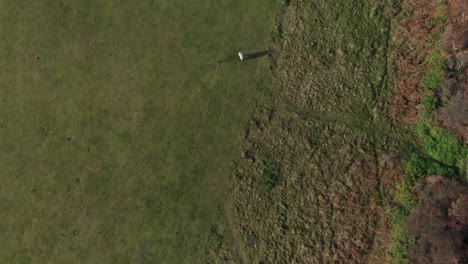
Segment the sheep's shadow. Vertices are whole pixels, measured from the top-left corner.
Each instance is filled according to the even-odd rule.
[[[268,55],[270,54],[270,50],[265,50],[261,51],[249,54],[243,54],[243,60],[246,60],[253,59]],[[237,61],[239,60],[239,58],[238,56],[233,54],[234,55],[230,55],[221,60],[217,60],[219,64]]]

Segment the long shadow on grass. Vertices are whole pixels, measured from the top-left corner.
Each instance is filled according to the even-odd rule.
[[[249,54],[245,54],[244,56],[244,60],[254,59],[260,57],[264,56],[269,54],[271,52],[268,50],[263,50],[265,51],[261,51]]]
[[[264,50],[262,51],[261,51],[249,54],[244,54],[244,58],[243,60],[255,59],[260,57],[265,56],[270,54],[270,50]],[[239,61],[239,58],[237,54],[235,54],[233,55],[227,56],[225,59],[221,60],[218,61],[219,64],[224,63],[236,61]]]

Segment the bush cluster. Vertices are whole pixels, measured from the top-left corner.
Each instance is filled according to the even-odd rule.
[[[418,179],[422,177],[434,175],[439,175],[452,178],[456,176],[456,171],[454,167],[445,165],[445,164],[433,159],[421,156],[422,155],[414,154],[405,160],[404,165],[405,171],[408,175],[407,179],[413,182]]]
[[[279,180],[281,171],[281,165],[277,162],[271,158],[266,161],[263,176],[264,174],[264,183],[267,189],[270,190],[276,186]]]

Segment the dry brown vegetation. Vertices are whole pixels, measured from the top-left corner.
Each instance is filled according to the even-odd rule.
[[[442,37],[442,42],[446,51],[454,55],[461,53],[466,52],[468,48],[468,7],[468,2],[463,0],[449,0],[448,21],[446,29]]]
[[[392,105],[392,116],[411,123],[417,120],[435,127],[439,126],[438,121],[455,132],[459,138],[467,140],[468,110],[467,69],[465,65],[467,61],[468,33],[467,26],[468,2],[461,0],[454,0],[446,2],[412,0],[407,2],[407,12],[400,21],[398,47],[396,54],[397,67],[396,71],[398,88],[398,93]],[[408,191],[415,197],[420,194],[419,206],[413,209],[405,224],[407,232],[399,242],[402,260],[408,258],[411,263],[467,263],[468,239],[467,212],[468,205],[467,186],[455,180],[445,180],[440,177],[429,177],[427,187],[421,192],[414,190],[414,186],[410,186]],[[429,145],[423,144],[425,149],[431,157],[437,159],[434,149],[428,149]],[[461,155],[461,162],[460,175],[464,175],[466,163]],[[456,152],[445,145],[446,153]],[[438,144],[439,150],[445,147]]]
[[[468,90],[465,90],[454,96],[447,104],[447,105],[440,109],[438,116],[441,122],[446,126],[454,130],[460,137],[464,139],[465,143],[468,143]]]
[[[444,98],[447,102],[445,106],[440,109],[438,117],[441,122],[446,126],[456,132],[459,137],[464,139],[465,143],[468,143],[468,2],[463,0],[452,0],[449,5],[448,16],[449,16],[446,30],[441,39],[444,50],[444,54],[449,60],[450,69],[445,74],[445,81],[443,87],[446,92],[441,95],[448,95]]]
[[[395,51],[397,92],[392,105],[392,116],[395,118],[400,118],[408,122],[415,122],[417,117],[419,100],[422,95],[422,91],[420,81],[423,74],[428,71],[428,66],[424,62],[428,54],[428,50],[424,45],[427,41],[429,37],[442,29],[443,25],[439,23],[427,23],[433,21],[437,18],[437,4],[433,1],[420,1],[416,0],[406,2],[407,6],[403,7],[407,14],[401,14],[402,18],[398,23],[396,44],[400,47]]]
[[[462,185],[458,182],[444,179],[441,177],[430,177],[427,181],[427,186],[422,192],[420,200],[420,205],[412,211],[409,217],[407,227],[409,239],[413,242],[409,244],[408,257],[411,263],[466,263],[468,260],[468,185]]]

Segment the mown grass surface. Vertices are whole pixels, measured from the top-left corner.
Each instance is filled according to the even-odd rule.
[[[2,242],[0,249],[0,263],[194,263],[205,247],[204,238],[216,220],[219,205],[223,202],[228,165],[236,151],[237,143],[246,119],[256,81],[256,66],[262,59],[239,63],[235,57],[238,50],[253,51],[263,50],[267,46],[275,15],[280,3],[276,1],[251,0],[231,1],[25,1],[21,0],[0,2],[0,32],[3,38],[0,44],[0,149],[0,231]]]

